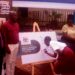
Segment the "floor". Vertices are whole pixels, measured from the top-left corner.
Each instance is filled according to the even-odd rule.
[[[47,64],[35,65],[35,67],[34,74],[37,75],[53,75],[50,67],[50,64],[49,63]],[[31,75],[32,73],[32,66],[30,65],[26,65],[22,67],[17,67],[16,65],[15,74],[16,75]]]
[[[34,67],[35,71],[34,69],[34,75],[54,75],[51,68],[50,63],[45,63],[43,64],[36,64]],[[26,65],[22,65],[20,60],[18,59],[17,58],[15,70],[15,75],[32,75],[32,65],[30,64]],[[54,74],[57,75],[75,75],[75,73],[70,73],[72,74]],[[2,72],[2,75],[4,75],[4,69]]]

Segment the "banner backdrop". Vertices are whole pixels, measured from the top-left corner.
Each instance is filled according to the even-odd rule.
[[[15,1],[28,1],[41,2],[51,2],[64,3],[75,3],[75,0],[12,0]]]
[[[58,9],[66,9],[75,10],[75,0],[12,0],[12,6],[15,7],[21,7],[34,8],[45,8]]]
[[[49,59],[49,61],[54,59],[56,58],[53,58],[44,53],[44,50],[46,47],[44,43],[44,39],[46,36],[50,36],[52,40],[57,40],[56,35],[57,34],[53,31],[51,32],[29,32],[19,33],[20,47],[20,51],[22,62],[22,64],[26,64],[38,62],[44,61],[48,61]]]

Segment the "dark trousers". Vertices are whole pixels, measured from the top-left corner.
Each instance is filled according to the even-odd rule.
[[[3,48],[1,49],[0,47],[0,75],[2,74],[2,69],[3,59],[5,55],[5,52]]]
[[[2,67],[3,59],[3,55],[0,55],[0,75],[1,75],[2,71]]]

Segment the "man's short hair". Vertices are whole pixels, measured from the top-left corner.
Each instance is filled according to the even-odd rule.
[[[10,13],[8,14],[12,13],[16,14],[16,11],[12,10],[8,12]]]
[[[45,43],[49,41],[51,41],[51,37],[50,36],[46,36],[44,40]]]
[[[16,11],[9,11],[9,18],[12,16],[17,14]]]

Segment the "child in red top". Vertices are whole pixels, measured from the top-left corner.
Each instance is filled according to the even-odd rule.
[[[55,63],[54,63],[54,68],[55,68],[56,73],[67,73],[67,72],[70,73],[70,72],[74,72],[75,71],[75,64],[74,63],[75,63],[75,56],[74,56],[74,53],[71,48],[69,48],[66,44],[58,41],[53,41],[53,40],[51,40],[51,38],[49,36],[45,37],[44,42],[47,47],[46,47],[45,52],[47,54],[50,56],[55,58],[58,57]],[[49,48],[51,48],[49,49]],[[50,50],[50,51],[49,50]]]

